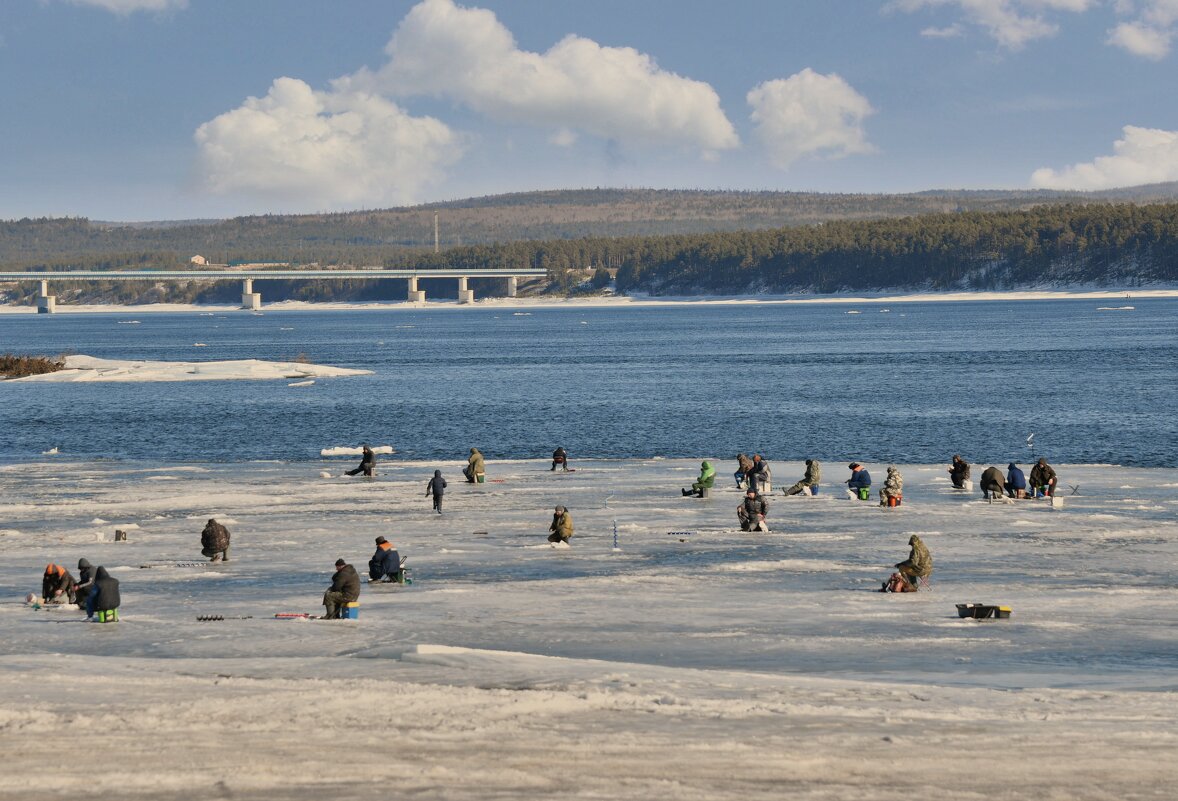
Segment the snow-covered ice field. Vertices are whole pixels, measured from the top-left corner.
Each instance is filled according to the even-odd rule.
[[[354,458],[301,463],[197,464],[78,462],[55,456],[0,469],[0,799],[104,798],[365,799],[418,795],[429,798],[1168,799],[1178,794],[1178,480],[1170,470],[1058,465],[1066,498],[1060,511],[1035,501],[991,505],[950,488],[943,465],[903,465],[906,503],[894,511],[848,499],[835,482],[848,477],[844,462],[826,463],[823,495],[785,499],[777,488],[801,477],[802,464],[776,463],[770,534],[743,534],[735,526],[734,464],[718,460],[717,488],[706,501],[679,497],[698,470],[698,460],[577,461],[575,474],[550,474],[547,462],[489,462],[487,485],[464,485],[458,465],[381,461],[375,480],[319,477],[355,466]],[[83,556],[122,581],[122,623],[87,625],[73,609],[34,610],[21,603],[50,561],[74,567]],[[358,621],[280,621],[276,612],[317,612],[337,556],[364,572],[377,535],[389,537],[409,559],[413,585],[363,592]],[[932,591],[901,596],[875,593],[914,533],[923,537],[935,560]],[[200,560],[199,531],[211,516],[232,530],[232,562],[215,567],[140,569],[140,564]],[[554,504],[568,505],[578,527],[571,548],[552,548],[544,541]],[[953,605],[960,602],[1002,603],[1014,609],[1010,620],[960,620]],[[443,516],[433,515],[423,490],[435,466],[450,482]],[[253,619],[197,622],[206,613]],[[878,486],[887,466],[871,464]]]

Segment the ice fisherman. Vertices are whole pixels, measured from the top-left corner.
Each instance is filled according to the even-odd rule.
[[[91,592],[94,586],[95,575],[96,571],[93,565],[85,558],[79,558],[78,565],[79,576],[75,590],[78,605],[83,605]]]
[[[448,486],[446,481],[442,476],[440,470],[434,470],[434,476],[427,482],[426,497],[432,497],[433,501],[433,510],[442,515],[442,506],[445,488]]]
[[[362,458],[360,463],[355,469],[345,472],[345,475],[352,476],[362,473],[366,477],[370,477],[374,476],[376,461],[376,457],[374,451],[366,444],[362,446]]]
[[[952,463],[948,469],[953,487],[957,489],[964,489],[966,481],[970,480],[970,465],[959,455],[952,456]]]
[[[898,572],[891,577],[885,582],[881,591],[886,592],[914,592],[918,590],[920,578],[928,578],[933,569],[933,561],[931,555],[919,536],[911,535],[908,542],[911,547],[908,559],[895,565]]]
[[[229,561],[230,533],[228,529],[214,519],[209,519],[201,534],[202,555],[209,557],[212,562]]]
[[[1047,462],[1045,458],[1040,458],[1035,466],[1031,468],[1030,480],[1031,486],[1035,491],[1047,496],[1055,496],[1058,484],[1057,476],[1054,470]]]
[[[47,604],[76,603],[76,581],[65,566],[51,563],[45,567],[42,583],[42,594],[43,602]]]
[[[768,511],[768,504],[766,499],[750,487],[746,492],[745,498],[737,508],[737,512],[742,531],[757,531],[768,532],[769,528],[766,519]]]
[[[857,462],[853,462],[847,466],[852,472],[851,476],[846,482],[850,491],[855,495],[866,500],[866,493],[861,492],[861,490],[869,490],[871,486],[871,478],[868,470]]]
[[[992,500],[997,497],[1003,497],[1005,492],[1005,485],[1004,477],[1000,469],[995,466],[989,466],[982,474],[980,481],[980,486],[984,499]]]
[[[326,612],[322,619],[339,619],[341,611],[347,604],[358,601],[360,590],[360,580],[355,568],[341,558],[335,561],[335,569],[330,586],[324,594],[323,603]]]
[[[819,486],[821,478],[821,472],[820,463],[815,459],[806,459],[805,462],[806,467],[803,479],[793,485],[789,488],[783,490],[786,496],[796,495],[808,491],[807,494],[815,494]]]
[[[572,518],[566,507],[559,505],[555,507],[552,522],[550,526],[550,535],[547,542],[554,543],[561,542],[568,543],[569,539],[574,535],[574,526]]]
[[[87,619],[92,619],[97,613],[114,611],[120,606],[121,600],[118,580],[110,576],[105,567],[99,566],[96,571],[93,588],[86,602]]]
[[[899,470],[896,466],[892,465],[887,468],[887,476],[884,484],[879,494],[880,500],[880,506],[896,506],[900,505],[902,499],[903,483],[903,477]],[[891,499],[895,499],[895,504],[891,503]]]
[[[753,462],[745,453],[738,453],[737,457],[738,463],[738,470],[734,473],[737,489],[743,488],[748,480],[748,473],[752,471],[753,467]]]
[[[1023,472],[1014,462],[1008,464],[1008,470],[1004,487],[1008,495],[1013,498],[1026,498],[1027,483]]]
[[[748,488],[759,493],[769,494],[771,487],[771,472],[768,463],[762,459],[761,454],[754,454],[752,468],[747,474],[749,484]]]
[[[463,473],[467,480],[467,483],[482,483],[482,478],[485,474],[485,461],[483,456],[477,448],[473,447],[470,450],[470,454],[467,467],[463,469]]]
[[[552,459],[552,466],[550,471],[555,471],[558,466],[565,472],[569,472],[567,451],[563,447],[559,447],[553,452]]]
[[[701,462],[701,467],[700,474],[690,489],[682,489],[682,493],[683,497],[690,496],[703,497],[703,490],[712,488],[714,485],[716,471],[707,460]]]
[[[379,536],[375,539],[376,550],[373,556],[369,561],[369,569],[370,583],[381,582],[400,582],[403,577],[402,561],[398,551],[384,536]]]

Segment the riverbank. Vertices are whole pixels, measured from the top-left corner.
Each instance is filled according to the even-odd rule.
[[[672,296],[624,295],[563,298],[534,297],[478,299],[472,304],[458,304],[452,299],[434,300],[421,303],[404,301],[330,302],[281,301],[263,304],[262,312],[354,310],[398,311],[487,309],[492,308],[551,309],[617,307],[730,306],[739,305],[886,304],[944,302],[1060,300],[1110,301],[1109,306],[1115,308],[1130,305],[1134,299],[1178,298],[1178,288],[1159,288],[1095,289],[1087,290],[1026,290],[971,292],[937,292],[813,295]],[[71,305],[59,301],[56,314],[95,313],[120,314],[196,312],[219,313],[246,311],[235,305],[207,305],[167,303],[136,305]],[[36,314],[36,308],[32,306],[0,305],[0,314]]]

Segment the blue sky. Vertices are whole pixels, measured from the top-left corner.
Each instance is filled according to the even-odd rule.
[[[890,192],[943,188],[1104,188],[1178,179],[1178,0],[730,0],[487,0],[483,2],[360,0],[5,0],[0,12],[0,218],[73,215],[106,220],[166,219],[371,208],[532,189],[604,186]]]

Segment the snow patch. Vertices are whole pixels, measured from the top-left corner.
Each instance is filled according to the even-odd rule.
[[[323,457],[340,456],[357,456],[362,455],[363,451],[362,447],[344,446],[335,446],[321,449],[320,454]],[[370,448],[375,454],[392,454],[396,452],[390,445],[382,445],[380,446],[374,446]]]
[[[104,359],[81,355],[66,356],[64,370],[12,380],[17,381],[47,383],[82,382],[149,382],[211,380],[265,380],[318,377],[370,375],[372,371],[292,362],[272,362],[255,359],[200,362],[141,361]]]

